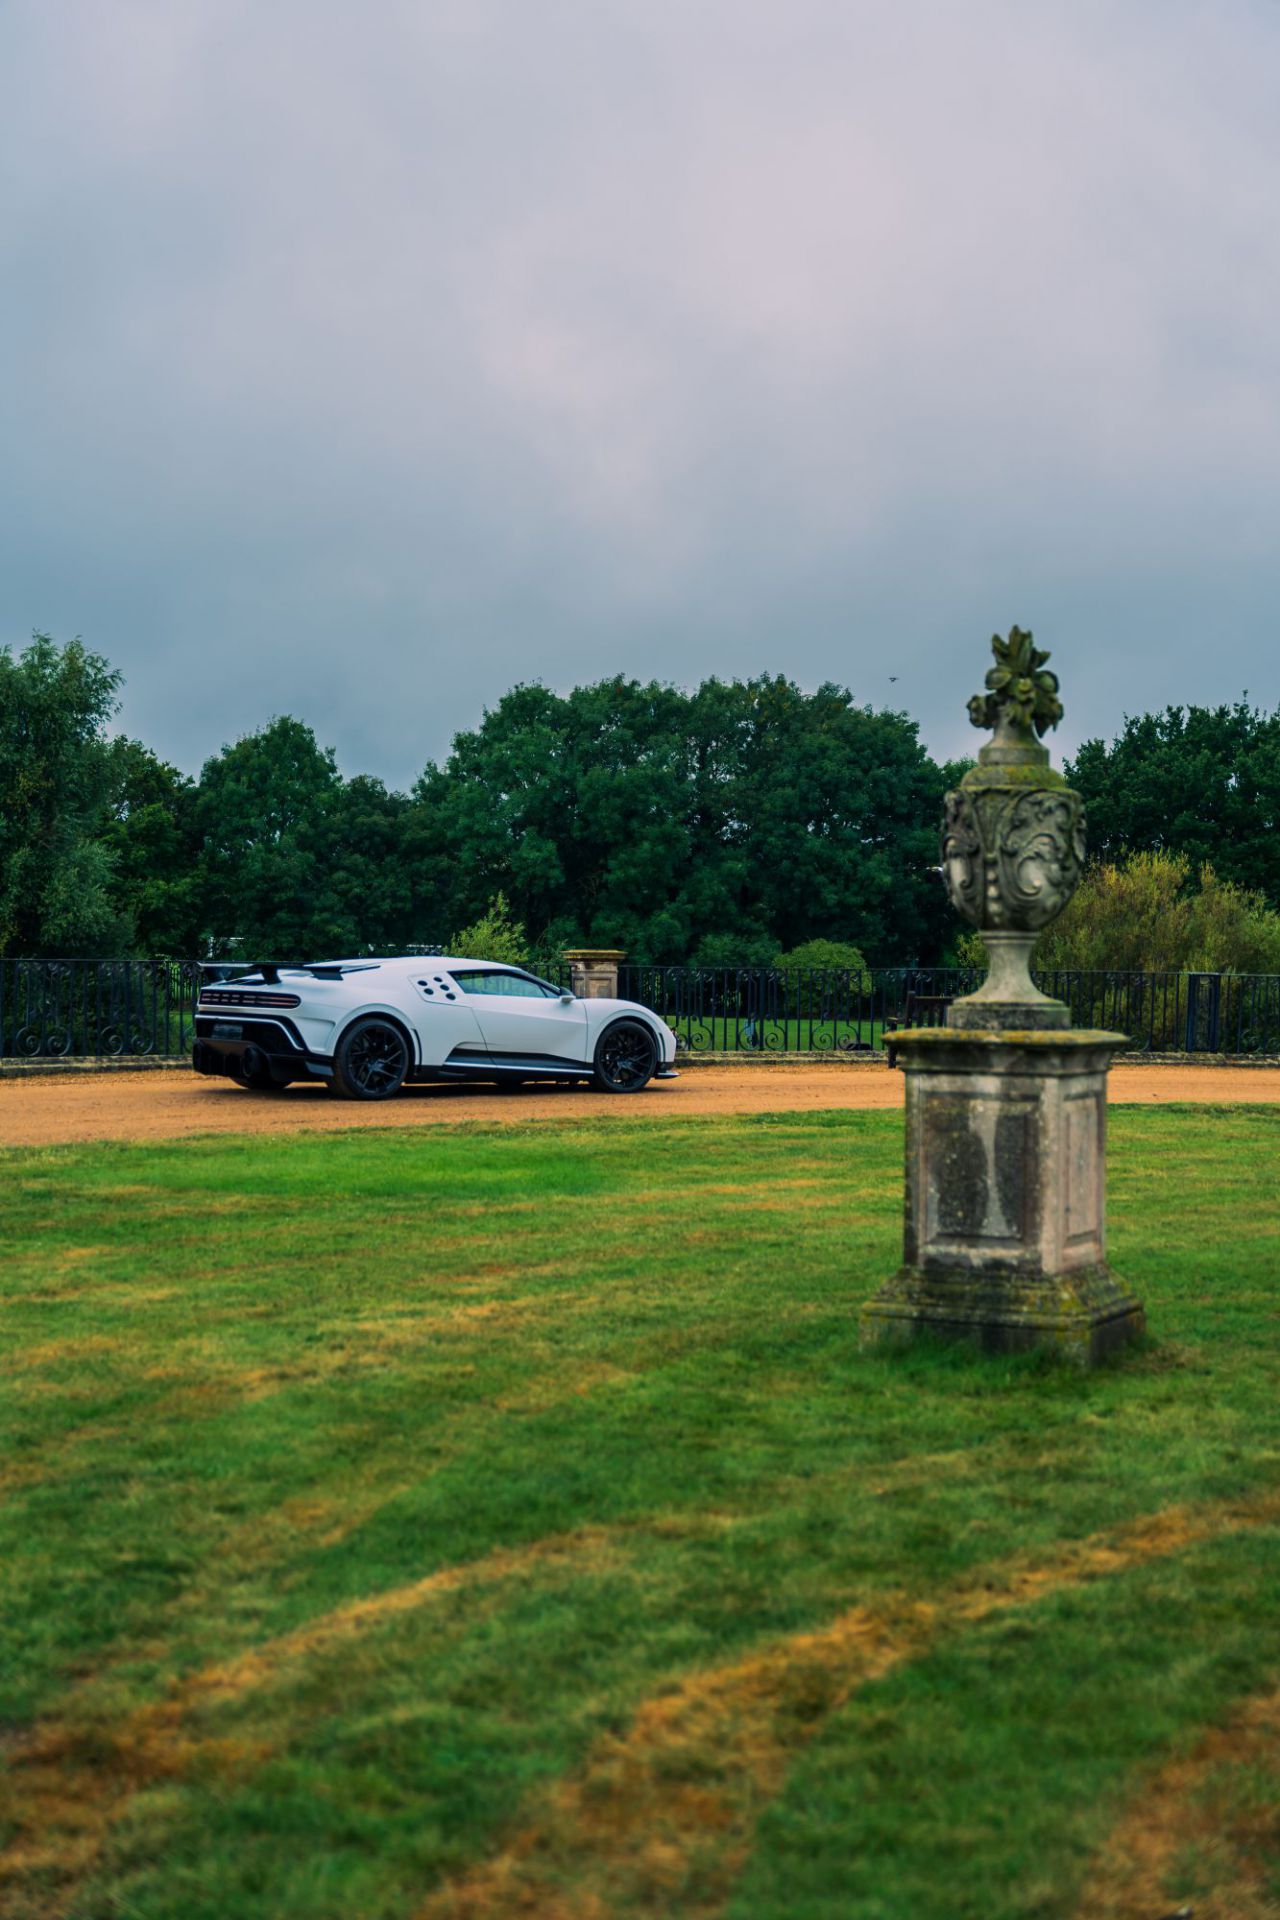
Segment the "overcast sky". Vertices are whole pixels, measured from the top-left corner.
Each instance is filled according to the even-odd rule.
[[[1060,670],[1067,709],[1058,749],[1166,701],[1280,700],[1280,9],[1270,0],[1008,0],[0,0],[0,641],[79,635],[126,673],[123,725],[187,769],[279,711],[305,718],[342,763],[404,785],[518,679],[568,686],[614,673],[678,681],[779,671],[910,711],[940,755],[979,745],[964,716],[994,628],[1030,624]]]

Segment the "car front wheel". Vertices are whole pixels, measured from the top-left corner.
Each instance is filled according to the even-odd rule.
[[[646,1086],[654,1073],[657,1062],[657,1047],[652,1033],[638,1021],[624,1021],[608,1028],[597,1044],[594,1057],[593,1083],[600,1090],[611,1093],[637,1093]]]
[[[341,1097],[359,1100],[379,1100],[391,1097],[402,1087],[411,1065],[408,1045],[402,1032],[390,1021],[374,1016],[356,1022],[342,1037],[335,1054],[333,1088]]]

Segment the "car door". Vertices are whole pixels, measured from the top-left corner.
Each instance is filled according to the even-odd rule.
[[[524,973],[496,968],[459,970],[452,976],[475,1015],[492,1060],[514,1066],[548,1060],[584,1064],[587,1039],[586,1009],[583,1001],[564,1001],[556,989]]]
[[[419,1033],[423,1067],[483,1062],[487,1056],[487,1044],[474,1011],[474,1002],[459,989],[449,975],[431,969],[429,960],[413,983],[416,996],[415,1023]]]

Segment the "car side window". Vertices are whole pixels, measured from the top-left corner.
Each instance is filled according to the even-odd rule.
[[[455,972],[453,978],[466,994],[541,999],[554,999],[558,997],[556,990],[528,976],[490,971]]]

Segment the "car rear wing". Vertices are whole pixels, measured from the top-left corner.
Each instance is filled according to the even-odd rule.
[[[278,985],[282,971],[308,974],[315,978],[340,979],[349,973],[376,969],[381,963],[376,960],[322,963],[278,962],[256,963],[244,970],[228,969],[222,963],[209,963],[209,971],[216,971],[220,980],[242,982],[260,979],[263,984]]]

